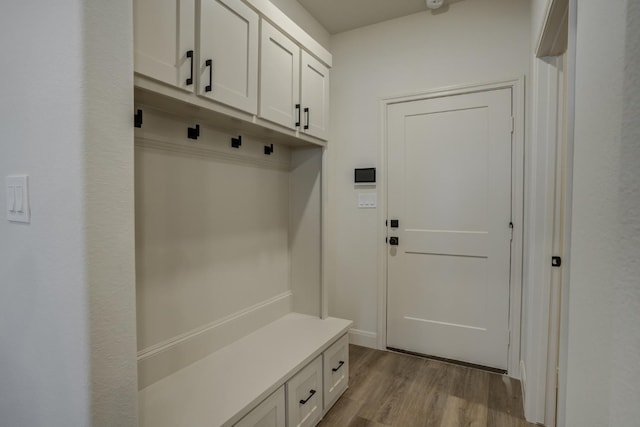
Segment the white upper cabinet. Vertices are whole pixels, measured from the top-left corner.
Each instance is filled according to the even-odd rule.
[[[260,105],[259,114],[262,118],[292,129],[296,129],[300,122],[300,49],[298,45],[263,19],[261,36]]]
[[[326,140],[328,136],[329,92],[329,69],[301,48],[269,23],[263,19],[261,37],[260,104],[259,117],[292,129],[298,129],[302,132],[321,139]]]
[[[134,48],[135,52],[134,67],[136,72],[176,87],[191,91],[194,87],[193,75],[195,39],[195,0],[134,0]]]
[[[329,69],[319,61],[306,52],[302,50],[301,79],[301,104],[303,109],[302,126],[302,131],[308,134],[324,140],[328,139],[329,125]]]
[[[199,39],[199,75],[198,94],[205,97],[252,114],[257,114],[257,106],[259,18],[257,14],[240,0],[200,0]]]
[[[241,119],[245,128],[251,128],[254,133],[268,135],[275,131],[287,138],[314,143],[327,140],[329,116],[329,69],[332,63],[331,54],[314,40],[268,0],[133,0],[134,16],[135,86],[142,90],[147,101],[155,96],[174,98],[181,101],[170,107],[182,113],[189,104],[227,116],[231,120]]]

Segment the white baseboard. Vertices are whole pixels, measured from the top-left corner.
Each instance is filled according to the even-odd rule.
[[[356,329],[349,329],[349,339],[351,344],[377,349],[377,333],[373,332],[364,331]]]
[[[138,352],[138,388],[142,389],[155,382],[177,371],[252,332],[292,311],[292,292],[288,291],[203,326],[142,350]]]

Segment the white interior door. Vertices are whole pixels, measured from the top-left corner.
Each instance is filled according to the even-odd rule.
[[[496,90],[392,104],[388,108],[388,216],[399,221],[398,227],[389,228],[387,235],[398,238],[398,246],[388,246],[387,346],[394,348],[506,370],[509,340],[508,326],[511,237],[511,174],[512,104],[511,89]]]

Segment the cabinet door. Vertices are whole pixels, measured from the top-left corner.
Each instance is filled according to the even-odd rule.
[[[285,397],[284,386],[282,386],[233,426],[236,427],[285,427]]]
[[[301,98],[303,109],[303,131],[306,133],[324,140],[328,139],[329,121],[329,69],[305,51],[302,51],[301,90]]]
[[[199,43],[200,61],[198,94],[252,114],[257,114],[258,52],[258,15],[240,0],[200,0],[200,34]]]
[[[324,396],[324,409],[327,410],[342,394],[347,389],[349,374],[349,346],[348,335],[346,334],[336,342],[323,353]]]
[[[287,397],[288,427],[311,427],[316,425],[321,418],[322,414],[322,356],[319,356],[287,382]]]
[[[193,55],[195,44],[195,0],[134,0],[134,71],[139,73],[177,87],[192,91],[194,86],[192,73]]]
[[[263,19],[261,37],[260,96],[260,117],[292,129],[296,128],[300,122],[300,49],[296,44]]]

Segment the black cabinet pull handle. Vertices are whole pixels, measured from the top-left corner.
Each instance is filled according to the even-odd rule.
[[[345,362],[343,361],[339,361],[339,363],[337,367],[336,368],[332,368],[332,372],[336,372],[343,366]]]
[[[309,396],[304,400],[300,400],[299,403],[303,405],[307,403],[316,392],[317,391],[312,389],[310,392]]]
[[[186,52],[186,57],[190,59],[190,77],[186,79],[186,85],[188,86],[193,84],[193,80],[194,62],[194,50],[190,50]]]
[[[306,116],[306,123],[304,127],[305,130],[309,129],[309,118],[310,116],[309,109],[310,108],[306,107],[304,108],[304,112]]]
[[[301,106],[300,104],[296,104],[295,106],[297,113],[297,120],[295,124],[295,127],[299,127],[301,124]]]
[[[212,76],[213,78],[212,69],[212,59],[207,59],[205,62],[205,66],[209,68],[209,86],[208,84],[205,88],[205,92],[211,92],[212,90]]]

